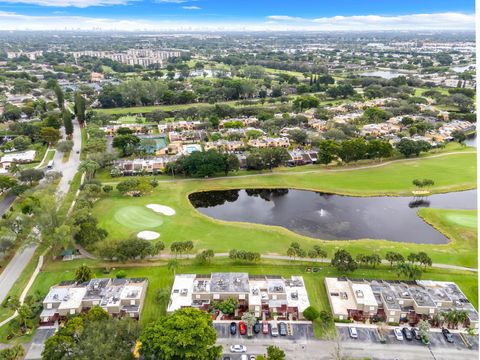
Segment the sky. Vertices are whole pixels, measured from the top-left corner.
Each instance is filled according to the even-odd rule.
[[[475,30],[475,0],[300,0],[0,0],[0,30],[59,30],[92,29],[133,31],[138,30],[186,30],[226,30],[231,31],[262,30],[283,31],[287,30],[338,31],[415,30]]]

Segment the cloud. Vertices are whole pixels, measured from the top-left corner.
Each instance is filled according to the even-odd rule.
[[[473,30],[475,27],[475,15],[459,13],[449,12],[445,13],[417,14],[390,16],[371,15],[353,16],[341,16],[314,18],[308,18],[294,17],[286,15],[272,15],[267,17],[268,23],[284,24],[293,26],[299,28],[308,28],[314,30],[335,30],[340,31],[345,30],[349,30],[353,31],[358,30],[364,31],[385,30]]]
[[[200,10],[201,8],[197,6],[182,6],[183,9],[188,10]]]
[[[104,6],[121,5],[125,5],[133,0],[1,0],[2,3],[8,3],[27,4],[44,6],[53,7],[72,7],[85,8],[93,6]],[[134,0],[132,1],[138,1]]]
[[[146,31],[360,31],[403,30],[412,31],[423,30],[458,30],[474,30],[475,26],[474,14],[447,13],[435,14],[420,14],[386,17],[373,15],[369,16],[342,16],[306,19],[281,15],[273,15],[265,21],[227,21],[183,20],[179,18],[158,21],[142,19],[121,19],[75,16],[60,14],[37,16],[24,15],[13,12],[0,12],[0,30],[85,30]],[[94,0],[82,0],[91,4]]]

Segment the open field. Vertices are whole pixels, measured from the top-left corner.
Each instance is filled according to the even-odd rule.
[[[47,264],[33,285],[31,292],[39,291],[43,294],[47,292],[49,287],[63,280],[73,279],[75,268],[85,263],[92,267],[96,267],[95,272],[95,277],[113,277],[120,269],[124,271],[128,277],[147,277],[150,281],[141,321],[145,324],[154,320],[165,313],[165,305],[156,303],[155,298],[156,291],[163,288],[170,289],[173,282],[173,273],[162,263],[155,264],[146,262],[141,266],[121,268],[122,264],[115,264],[116,270],[104,273],[104,264],[97,263],[90,260],[77,260],[70,262],[56,262]],[[324,278],[328,276],[338,276],[337,271],[329,266],[322,266],[318,273],[305,273],[305,264],[293,264],[289,262],[264,262],[253,265],[241,265],[233,263],[226,259],[215,259],[213,263],[208,265],[197,265],[190,261],[186,261],[178,268],[177,273],[205,273],[226,271],[239,272],[247,272],[251,274],[266,274],[287,276],[294,275],[302,275],[305,280],[311,304],[321,310],[330,310],[324,284]],[[436,280],[454,281],[458,284],[472,303],[477,307],[477,278],[476,274],[460,272],[447,272],[436,269],[429,269],[421,278]],[[388,267],[383,267],[375,269],[360,269],[348,275],[354,277],[392,279],[398,279],[396,272]],[[317,335],[321,334],[318,325],[315,330]]]
[[[99,225],[107,230],[109,239],[125,238],[147,228],[138,224],[134,229],[115,219],[115,214],[125,208],[133,206],[144,208],[149,203],[171,206],[177,213],[172,217],[163,216],[163,225],[147,229],[159,232],[167,246],[174,241],[193,241],[196,251],[208,248],[220,253],[234,249],[254,250],[266,254],[285,254],[291,241],[297,241],[306,248],[319,244],[326,248],[330,257],[337,248],[345,248],[353,254],[375,252],[383,255],[388,251],[398,251],[404,254],[411,252],[426,251],[436,263],[452,264],[468,267],[477,267],[477,242],[476,235],[468,241],[457,233],[446,234],[453,240],[447,245],[433,245],[393,242],[381,240],[324,241],[299,235],[280,227],[221,221],[204,216],[193,208],[187,197],[191,192],[221,189],[244,188],[270,188],[281,187],[314,190],[361,196],[374,195],[409,195],[413,189],[411,183],[413,178],[432,178],[436,182],[431,192],[441,192],[476,188],[476,176],[475,153],[454,154],[437,158],[424,158],[393,163],[383,166],[359,170],[341,171],[318,170],[307,173],[296,172],[288,173],[274,173],[263,176],[232,177],[206,180],[162,181],[152,195],[136,198],[122,196],[116,191],[97,202],[94,209],[94,214],[99,220]]]

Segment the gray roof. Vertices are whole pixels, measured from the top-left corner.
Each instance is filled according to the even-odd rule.
[[[216,293],[249,293],[249,278],[247,273],[212,273],[210,281],[210,291]]]

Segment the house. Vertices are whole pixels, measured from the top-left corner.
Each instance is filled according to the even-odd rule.
[[[180,274],[175,277],[167,312],[172,312],[181,308],[192,307],[207,311],[212,301],[223,301],[232,297],[238,301],[236,316],[240,316],[243,312],[252,312],[257,317],[272,317],[274,313],[283,318],[292,320],[303,319],[303,311],[310,305],[303,277],[299,276],[293,276],[289,279],[274,275],[250,275],[246,273],[239,273],[212,273],[208,275],[188,274]]]
[[[474,307],[455,283],[425,280],[409,281],[397,281],[338,278],[325,278],[325,283],[327,294],[334,318],[341,320],[351,319],[357,321],[380,321],[392,323],[408,323],[413,325],[424,319],[428,319],[439,313],[454,309],[467,311],[468,319],[464,325],[478,328],[478,314]]]
[[[160,124],[157,126],[160,134],[169,132],[170,131],[187,131],[199,129],[203,124],[202,122],[198,121],[178,121],[174,122],[169,122]]]
[[[52,286],[43,301],[43,309],[40,315],[40,324],[52,324],[57,321],[65,319],[69,316],[76,315],[86,311],[95,306],[99,306],[113,316],[128,316],[134,318],[139,319],[146,293],[148,282],[147,278],[127,278],[121,279],[99,278],[95,278],[86,283],[79,283],[68,281]]]
[[[6,173],[14,163],[29,163],[35,161],[36,151],[34,150],[27,150],[29,151],[11,153],[7,154],[0,158],[0,173]]]
[[[266,136],[256,139],[252,139],[248,141],[248,145],[252,147],[258,148],[277,147],[282,147],[286,148],[290,146],[290,143],[288,138],[284,137],[275,138],[265,137]]]
[[[204,131],[198,130],[187,130],[179,132],[175,131],[172,131],[168,132],[168,136],[169,142],[191,143],[198,142],[202,141],[205,138],[206,134]]]
[[[164,170],[168,163],[176,161],[178,157],[174,156],[158,156],[158,157],[147,159],[139,159],[125,160],[115,161],[113,165],[112,174],[119,171],[124,175],[149,174],[157,174]]]
[[[104,131],[106,135],[111,136],[115,135],[120,128],[127,128],[131,130],[134,134],[149,134],[153,132],[153,128],[149,125],[132,123],[130,124],[122,124],[108,125],[104,127],[99,128]]]
[[[92,72],[90,75],[90,81],[93,82],[99,82],[103,80],[104,79],[104,75],[101,73],[96,72]]]
[[[245,145],[243,141],[235,141],[221,140],[217,140],[219,141],[210,142],[206,142],[204,146],[204,150],[207,151],[213,149],[220,151],[228,152],[232,152],[239,151],[245,148]]]
[[[317,152],[313,151],[299,149],[296,149],[288,151],[290,158],[291,159],[287,160],[287,164],[294,166],[301,165],[305,165],[314,163],[318,160],[318,156]]]

